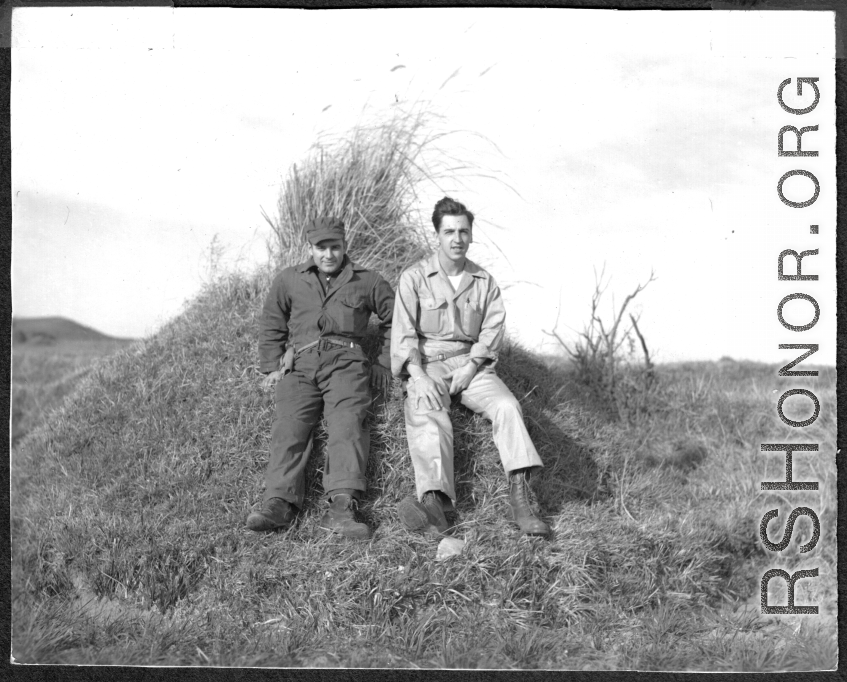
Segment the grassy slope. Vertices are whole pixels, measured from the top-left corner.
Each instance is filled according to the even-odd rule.
[[[256,535],[242,529],[251,505],[260,499],[272,414],[272,394],[261,392],[255,371],[258,314],[268,279],[248,280],[231,278],[218,283],[158,335],[108,359],[86,377],[79,392],[46,425],[25,440],[13,460],[13,653],[18,661],[70,663],[621,668],[662,669],[804,669],[834,665],[835,637],[832,617],[766,621],[756,614],[758,582],[764,567],[801,565],[795,543],[776,558],[764,554],[756,537],[763,511],[779,505],[783,522],[792,503],[756,492],[764,475],[779,476],[780,462],[757,454],[758,441],[788,436],[775,418],[771,390],[777,387],[774,369],[704,366],[662,368],[663,402],[635,428],[606,423],[565,371],[514,347],[505,353],[498,370],[522,402],[529,428],[547,467],[534,484],[540,507],[556,531],[550,541],[522,538],[506,520],[506,487],[486,421],[458,409],[455,413],[460,536],[469,542],[462,556],[435,563],[435,545],[403,531],[394,515],[395,502],[412,491],[399,392],[390,397],[372,427],[371,487],[362,513],[377,529],[372,542],[358,545],[318,530],[320,443],[309,472],[309,502],[297,525],[285,534]],[[831,591],[815,599],[801,581],[796,601],[834,604],[835,473],[810,500],[822,514],[823,538],[803,565],[820,565],[822,578],[814,587]],[[834,415],[830,408],[811,429],[822,443],[819,472],[834,470]],[[796,457],[795,480],[814,477],[803,455]],[[824,405],[834,406],[834,388],[818,393]]]
[[[64,339],[57,342],[43,343],[17,342],[12,345],[12,446],[16,445],[18,441],[42,421],[46,413],[61,403],[68,395],[72,393],[97,360],[125,347],[129,342],[102,336],[90,339],[82,338]]]

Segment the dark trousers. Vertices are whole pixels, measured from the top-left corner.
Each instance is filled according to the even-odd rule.
[[[369,451],[369,429],[365,422],[371,401],[368,364],[361,350],[348,348],[339,348],[329,350],[307,350],[296,358],[293,371],[280,379],[276,387],[275,417],[272,429],[270,457],[265,476],[265,500],[280,497],[301,508],[305,493],[305,469],[311,448],[307,449],[310,434],[324,413],[328,435],[322,485],[326,492],[341,488],[366,491],[366,470]]]

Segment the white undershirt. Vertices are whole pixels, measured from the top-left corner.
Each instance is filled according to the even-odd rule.
[[[458,290],[459,283],[462,277],[463,273],[453,276],[447,276],[453,286],[454,290]]]

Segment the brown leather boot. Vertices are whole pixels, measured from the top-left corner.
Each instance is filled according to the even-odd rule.
[[[522,533],[528,535],[548,535],[550,531],[548,525],[535,516],[531,508],[529,484],[529,475],[527,469],[521,469],[509,473],[510,497],[513,519],[519,526]]]
[[[263,503],[261,508],[249,514],[246,521],[246,527],[250,530],[257,532],[265,532],[281,528],[286,528],[290,526],[293,521],[296,514],[296,508],[287,501],[281,498],[271,498]]]
[[[371,529],[365,524],[356,521],[354,509],[357,505],[356,501],[350,494],[343,493],[332,496],[329,508],[322,518],[319,524],[321,528],[335,532],[352,539],[366,540],[371,537]]]
[[[421,503],[412,497],[404,498],[398,505],[398,514],[405,527],[411,531],[422,531],[426,536],[436,537],[446,532],[449,526],[443,511],[438,491],[427,491],[422,497]]]

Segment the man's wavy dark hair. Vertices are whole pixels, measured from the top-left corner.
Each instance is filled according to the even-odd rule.
[[[459,216],[464,215],[467,219],[470,227],[473,227],[474,217],[472,212],[463,204],[449,197],[446,196],[438,201],[432,215],[432,222],[437,233],[440,229],[441,220],[445,216]]]

